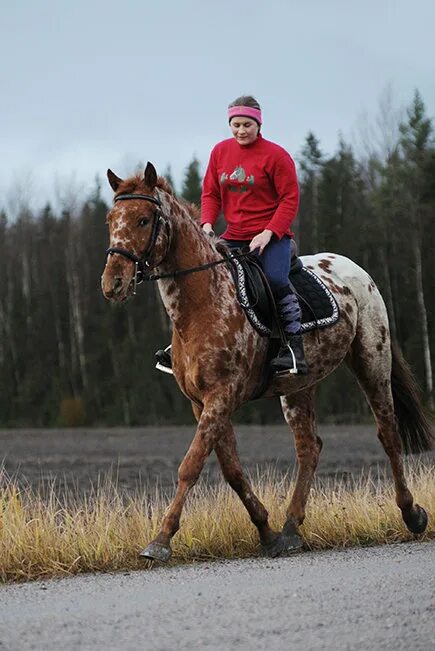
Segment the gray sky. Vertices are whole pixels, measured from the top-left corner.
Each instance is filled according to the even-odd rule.
[[[178,187],[185,167],[195,154],[205,167],[211,147],[228,134],[225,106],[239,94],[254,94],[263,106],[264,134],[297,156],[308,130],[313,130],[326,153],[334,153],[340,132],[350,140],[365,110],[374,117],[382,91],[391,84],[396,105],[409,105],[416,87],[420,90],[429,115],[435,115],[435,0],[303,0],[232,1],[166,0],[17,0],[3,3],[0,15],[0,205],[7,206],[17,190],[27,185],[27,200],[36,207],[46,198],[77,192],[84,197],[93,186],[96,173],[103,177],[108,166],[121,176],[131,173],[139,161],[151,160],[162,173],[169,162]]]

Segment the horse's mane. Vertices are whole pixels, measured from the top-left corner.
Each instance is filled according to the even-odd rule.
[[[176,195],[175,191],[165,176],[158,176],[156,187],[162,190],[171,196],[183,206],[194,220],[199,223],[200,219],[200,210],[198,206]],[[140,191],[145,192],[147,189],[144,182],[143,172],[122,181],[119,186],[116,194],[129,194]]]

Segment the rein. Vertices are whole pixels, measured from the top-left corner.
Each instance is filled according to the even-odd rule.
[[[225,263],[230,261],[230,257],[225,257],[216,261],[189,268],[178,270],[171,272],[159,274],[149,274],[142,279],[145,281],[155,281],[166,278],[175,278],[179,276],[197,272],[216,266],[220,264]],[[240,251],[242,252],[233,255],[233,257],[238,258],[245,257],[251,253],[248,251]]]
[[[169,243],[164,256],[159,262],[153,265],[153,267],[159,266],[166,256],[170,245],[171,235],[168,221],[159,210],[155,215],[152,228],[152,233],[148,247],[140,257],[128,250],[120,247],[111,247],[107,249],[106,256],[116,254],[121,255],[135,263],[135,272],[133,278],[133,293],[135,296],[137,286],[144,281],[155,281],[167,278],[172,278],[209,269],[220,264],[229,262],[229,257],[225,257],[218,260],[193,267],[160,274],[151,274],[146,270],[150,268],[149,259],[156,244],[162,223],[165,225]],[[122,194],[115,197],[114,202],[122,200],[135,200],[140,199],[148,201],[156,205],[161,209],[161,203],[159,199],[151,195],[137,194]],[[232,255],[236,258],[241,258],[250,254],[249,250]]]

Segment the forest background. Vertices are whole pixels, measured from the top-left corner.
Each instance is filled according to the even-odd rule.
[[[59,211],[48,205],[36,214],[29,205],[18,200],[15,214],[0,213],[0,426],[156,425],[193,423],[190,406],[172,378],[154,370],[154,352],[170,342],[170,325],[154,284],[140,286],[136,299],[121,306],[112,306],[101,296],[100,283],[108,240],[105,217],[109,208],[101,197],[101,181],[97,181],[90,197],[71,197]],[[388,307],[392,337],[398,341],[420,384],[427,407],[434,409],[433,387],[435,290],[435,145],[433,120],[428,116],[418,91],[403,115],[386,104],[381,106],[376,124],[366,128],[360,153],[340,138],[335,155],[325,155],[314,133],[308,134],[297,159],[302,201],[295,227],[300,255],[330,250],[349,257],[368,271],[376,282]],[[356,384],[344,366],[319,386],[317,407],[320,420],[332,422],[360,422],[369,418],[368,406]],[[258,400],[241,409],[237,419],[248,424],[281,421],[278,400]],[[201,192],[201,163],[194,157],[186,168],[180,196],[199,204]],[[169,166],[165,175],[172,181]]]

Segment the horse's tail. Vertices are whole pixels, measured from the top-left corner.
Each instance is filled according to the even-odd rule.
[[[395,414],[397,419],[398,431],[406,454],[428,451],[433,448],[434,438],[433,429],[426,412],[421,401],[419,388],[410,367],[405,360],[397,344],[392,344],[392,369],[391,380]]]

